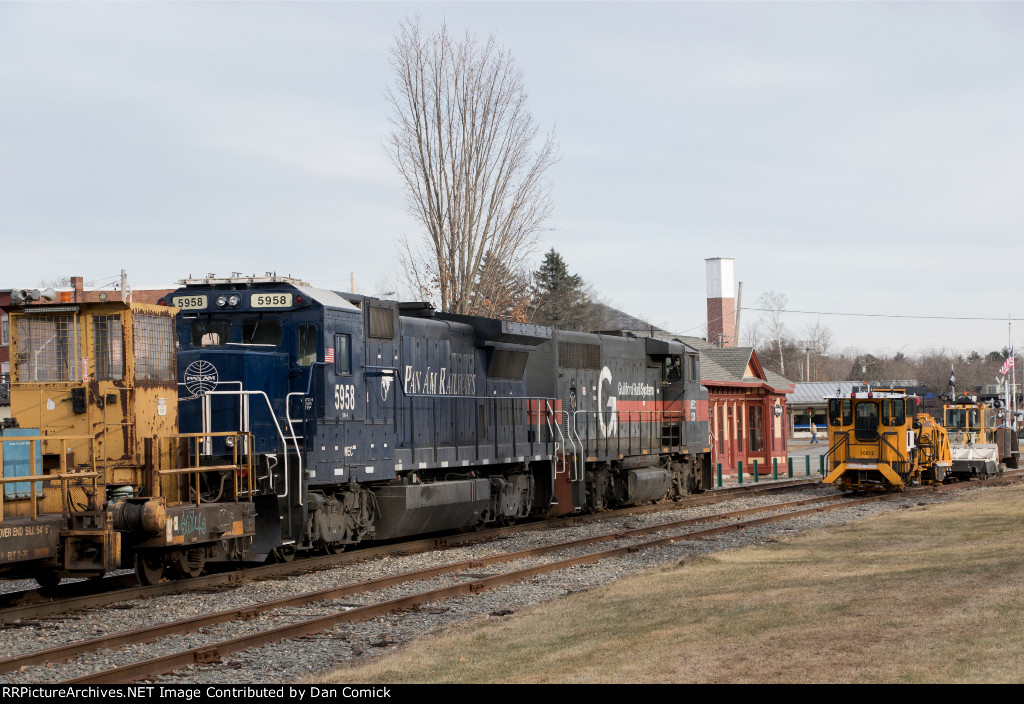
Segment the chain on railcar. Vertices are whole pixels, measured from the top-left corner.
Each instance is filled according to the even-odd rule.
[[[63,577],[94,577],[134,563],[144,581],[157,581],[168,566],[183,575],[199,573],[207,555],[234,541],[243,550],[253,520],[244,506],[199,507],[188,491],[196,472],[189,469],[187,440],[177,435],[174,308],[118,301],[59,303],[44,300],[39,303],[27,303],[11,311],[12,416],[18,426],[3,430],[3,495],[0,501],[0,568],[5,576],[33,576],[43,584],[53,584]]]

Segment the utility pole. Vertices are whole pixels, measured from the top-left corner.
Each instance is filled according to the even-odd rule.
[[[736,303],[735,319],[733,341],[732,347],[737,347],[739,342],[741,306],[742,294],[742,282],[738,282],[738,287]]]
[[[806,341],[804,347],[806,354],[805,382],[809,382],[810,372],[810,355],[812,351],[816,351],[816,348],[813,347],[810,341]]]

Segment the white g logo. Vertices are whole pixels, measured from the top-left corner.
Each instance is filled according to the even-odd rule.
[[[606,380],[611,387],[612,381],[612,376],[608,367],[604,366],[599,377],[598,392],[598,415],[599,425],[602,436],[606,438],[616,433],[617,427],[617,415],[616,411],[617,403],[617,396],[609,394],[606,406],[608,410],[608,419],[606,422],[606,415],[602,401],[605,382]]]

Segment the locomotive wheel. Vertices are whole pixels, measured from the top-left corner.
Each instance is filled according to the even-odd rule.
[[[178,576],[182,578],[191,578],[198,577],[201,573],[205,564],[206,557],[204,548],[191,548],[186,550],[179,550],[174,552],[171,556],[171,564],[173,572]]]
[[[143,585],[154,585],[159,583],[163,579],[165,568],[163,560],[160,555],[146,552],[136,552],[134,561],[135,563],[135,570],[140,583]]]
[[[38,574],[33,577],[42,590],[54,590],[60,583],[61,579],[56,572],[43,572]]]
[[[290,545],[288,546],[282,546],[273,549],[272,554],[276,562],[283,563],[291,562],[295,556],[295,547]]]

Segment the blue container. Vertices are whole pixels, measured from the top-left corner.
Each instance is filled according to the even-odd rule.
[[[35,465],[37,474],[42,475],[42,464],[41,445],[40,441],[3,442],[3,477],[29,476],[31,472],[31,445],[35,444]],[[4,484],[4,496],[8,499],[22,499],[30,497],[30,482],[16,482]],[[41,434],[39,429],[23,428],[5,428],[0,431],[3,437],[37,436]],[[41,481],[37,485],[37,496],[41,496],[42,486]]]

